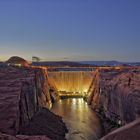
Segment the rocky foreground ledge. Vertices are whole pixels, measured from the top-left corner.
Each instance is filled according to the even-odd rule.
[[[64,140],[65,138],[65,134],[67,130],[64,123],[63,122],[61,117],[57,116],[52,113],[47,109],[51,106],[51,101],[49,91],[49,87],[45,70],[41,69],[34,68],[23,68],[7,67],[3,67],[5,68],[0,68],[0,140],[51,140],[49,139],[56,140]],[[45,136],[40,136],[43,135]]]
[[[140,119],[137,120],[122,127],[118,129],[117,129],[114,131],[110,133],[101,139],[102,140],[139,140],[140,138]]]

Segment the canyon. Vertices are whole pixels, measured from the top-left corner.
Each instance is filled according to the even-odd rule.
[[[0,139],[12,140],[50,140],[48,139],[57,140],[61,140],[66,139],[66,134],[69,131],[62,117],[61,114],[52,113],[51,110],[56,102],[60,100],[62,93],[66,95],[70,95],[71,93],[78,94],[82,95],[84,99],[88,105],[96,114],[100,116],[103,127],[105,137],[101,138],[104,140],[118,140],[120,139],[119,135],[121,135],[124,140],[128,138],[126,131],[131,136],[130,138],[136,140],[140,138],[140,134],[134,135],[135,129],[139,127],[140,119],[139,121],[140,111],[140,67],[98,67],[92,71],[81,72],[77,71],[76,72],[68,71],[60,71],[56,72],[48,70],[47,67],[24,67],[6,66],[0,68],[0,135]]]

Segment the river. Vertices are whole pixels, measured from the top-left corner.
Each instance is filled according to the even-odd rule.
[[[67,140],[99,140],[99,139],[101,135],[101,123],[99,118],[96,114],[87,104],[83,99],[84,98],[69,98],[67,99],[62,99],[57,102],[53,105],[52,112],[60,116],[62,116],[63,120],[66,124],[66,125],[69,130],[69,132],[66,137]]]

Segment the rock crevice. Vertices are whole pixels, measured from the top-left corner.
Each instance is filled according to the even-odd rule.
[[[20,138],[16,136],[24,133],[25,128],[28,128],[29,124],[34,120],[37,113],[42,111],[44,107],[45,109],[46,107],[45,114],[47,118],[50,113],[48,109],[51,107],[51,99],[49,91],[49,85],[46,74],[46,70],[45,69],[37,68],[21,68],[13,67],[7,66],[9,67],[0,68],[0,113],[1,111],[0,118],[0,133],[1,131],[0,137],[4,139],[6,136],[8,140],[9,139],[16,139],[14,140],[23,139],[21,138],[26,139],[25,137],[29,137],[28,138],[29,140],[38,139],[47,140],[50,138],[43,136],[37,136],[36,138],[33,136],[22,136],[24,137]],[[60,130],[63,132],[63,138],[65,137],[66,129],[65,125],[63,123],[61,118],[59,117],[57,118],[53,113],[50,119],[50,122],[46,122],[44,126],[47,126],[53,129],[56,129],[52,125],[54,120],[57,125],[62,124],[63,124]],[[56,135],[53,130],[53,132],[49,135],[51,136]],[[49,134],[47,129],[44,134],[45,135]],[[40,133],[35,133],[32,135],[40,135]],[[35,127],[38,128],[38,126]],[[52,123],[51,121],[52,118]]]

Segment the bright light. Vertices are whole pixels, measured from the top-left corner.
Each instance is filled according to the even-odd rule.
[[[67,71],[64,71],[60,72],[48,72],[48,76],[50,84],[58,91],[63,93],[66,94],[84,94],[88,92],[88,88],[89,89],[91,84],[94,77],[95,76],[91,76],[92,72],[79,72]]]

